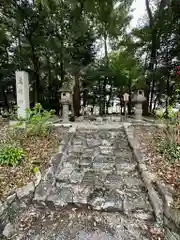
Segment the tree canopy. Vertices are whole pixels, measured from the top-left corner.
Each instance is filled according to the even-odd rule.
[[[135,89],[144,88],[147,101],[144,105],[144,113],[146,114],[154,109],[157,104],[166,103],[164,104],[174,103],[178,97],[177,90],[179,86],[179,81],[176,70],[179,63],[180,53],[179,29],[180,7],[175,0],[168,3],[164,0],[159,1],[149,0],[144,0],[146,4],[146,17],[142,26],[126,31],[132,18],[131,11],[132,0],[95,0],[91,1],[85,0],[16,0],[8,0],[0,3],[0,85],[1,92],[0,96],[1,102],[8,110],[16,99],[15,76],[15,70],[24,70],[29,72],[31,104],[39,102],[46,108],[54,108],[59,112],[59,98],[58,91],[64,82],[69,81],[73,82],[74,89],[73,102],[74,112],[77,117],[80,113],[82,99],[84,107],[89,104],[99,106],[101,114],[108,113],[108,108],[117,96],[122,102],[122,96],[125,91],[130,94],[129,112],[131,112],[131,97]],[[101,59],[97,56],[101,52]]]

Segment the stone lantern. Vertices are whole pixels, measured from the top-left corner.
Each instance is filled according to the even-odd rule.
[[[69,105],[71,105],[72,101],[71,91],[69,87],[68,88],[67,84],[65,84],[59,89],[61,90],[57,91],[61,93],[60,103],[62,104],[62,114],[63,122],[65,123],[69,122]]]
[[[138,120],[142,120],[142,105],[144,101],[145,103],[146,99],[144,95],[144,90],[138,90],[136,94],[134,96],[132,100],[133,103],[134,101],[135,105],[135,119]]]

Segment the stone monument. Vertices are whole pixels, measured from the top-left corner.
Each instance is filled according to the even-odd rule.
[[[16,84],[17,100],[17,104],[18,108],[17,112],[18,114],[18,118],[26,118],[26,108],[30,108],[29,95],[29,77],[27,72],[23,71],[16,71]]]
[[[72,96],[71,91],[67,84],[65,84],[61,87],[63,88],[60,88],[59,92],[61,93],[60,103],[62,104],[62,115],[63,121],[64,123],[68,123],[69,121],[69,105],[73,104],[72,103]]]
[[[146,102],[146,99],[144,95],[144,90],[138,90],[136,94],[135,93],[133,100],[132,98],[132,102],[136,103],[135,104],[135,119],[138,120],[142,120],[142,105],[145,100]]]
[[[129,95],[130,94],[126,93],[123,95],[124,103],[124,112],[125,120],[127,120],[127,104],[129,101]]]

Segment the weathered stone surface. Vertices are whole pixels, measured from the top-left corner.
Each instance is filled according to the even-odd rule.
[[[34,188],[34,183],[30,182],[32,183],[30,183],[23,187],[16,190],[17,197],[20,199],[25,198],[23,197],[27,197],[31,194],[34,193],[35,187]]]
[[[116,169],[118,174],[124,175],[134,171],[136,167],[136,163],[132,163],[124,160],[120,161],[116,159]]]
[[[165,238],[165,240],[180,240],[180,235],[178,235],[178,234],[174,232],[169,230],[170,229],[166,229]]]
[[[84,175],[84,171],[80,171],[74,170],[73,171],[70,176],[70,182],[73,183],[77,183],[75,184],[80,183],[81,183]]]
[[[91,186],[87,186],[82,184],[81,185],[77,185],[73,187],[73,202],[76,204],[87,204],[89,195],[90,195],[92,191],[92,187]]]
[[[93,164],[93,168],[97,170],[103,170],[101,171],[105,170],[103,171],[107,170],[112,171],[115,169],[115,163],[113,159],[114,158],[106,157],[101,155],[99,156],[98,156],[94,159]]]
[[[124,178],[123,180],[122,176],[114,174],[108,174],[105,182],[105,185],[109,187],[110,188],[120,188],[124,183]]]
[[[49,194],[49,192],[50,192],[52,188],[52,184],[49,183],[45,181],[41,182],[36,189],[34,197],[33,201],[34,200],[36,202],[45,202],[46,199]]]
[[[99,140],[93,139],[87,139],[86,142],[87,142],[87,146],[91,148],[96,147],[101,145],[99,144],[101,144]]]
[[[17,201],[11,202],[13,203],[9,206],[8,207],[6,211],[6,212],[8,216],[9,221],[12,221],[22,213],[20,212],[23,212],[27,207],[27,206],[24,201],[19,200],[15,200]]]
[[[67,205],[68,203],[72,203],[73,196],[73,192],[71,187],[65,187],[60,189],[58,188],[52,189],[52,190],[47,198],[47,202],[52,202],[54,206],[58,207],[62,207]]]
[[[127,140],[123,131],[119,126],[113,129],[103,126],[103,129],[96,128],[91,129],[87,126],[82,129],[78,129],[71,143],[68,144],[68,148],[60,162],[48,170],[37,188],[35,192],[34,200],[38,202],[44,203],[44,208],[36,208],[30,213],[28,209],[26,214],[21,214],[17,221],[21,220],[23,224],[16,223],[18,227],[17,236],[12,240],[19,240],[18,236],[23,236],[21,240],[67,240],[71,239],[82,240],[88,239],[93,240],[101,239],[106,240],[117,240],[121,239],[134,240],[151,240],[150,236],[141,227],[153,222],[153,218],[152,209],[149,203],[147,193],[143,191],[144,185],[141,180],[134,161],[131,149],[129,148]],[[31,220],[31,226],[26,222],[26,218]]]
[[[92,167],[93,157],[92,156],[90,157],[82,157],[79,161],[79,165],[83,167]]]
[[[71,173],[72,173],[74,168],[72,164],[67,164],[66,166],[62,168],[59,172],[55,173],[57,174],[55,175],[57,180],[60,181],[68,181],[70,177]]]
[[[11,204],[16,198],[16,193],[13,194],[7,197],[6,202],[9,204]]]
[[[8,206],[6,202],[2,203],[0,200],[0,217],[2,215],[7,208]]]
[[[13,237],[13,236],[15,233],[15,227],[10,223],[8,223],[5,227],[3,231],[3,235],[7,238],[9,239],[9,238]]]
[[[124,203],[124,208],[125,212],[139,210],[144,209],[142,210],[149,211],[147,210],[151,211],[151,208],[152,210],[150,203],[149,205],[148,197],[144,194],[140,192],[134,192],[130,190],[128,191],[126,191],[126,192],[124,196],[125,196]]]

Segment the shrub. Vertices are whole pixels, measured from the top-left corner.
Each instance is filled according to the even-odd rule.
[[[180,158],[180,145],[176,144],[176,142],[175,141],[171,141],[171,142],[166,139],[165,138],[163,142],[162,140],[159,144],[158,143],[157,150],[164,155],[165,159],[173,162],[179,160]]]
[[[174,111],[173,110],[171,106],[169,106],[168,109],[168,120],[165,121],[163,114],[160,117],[163,123],[165,123],[165,127],[162,128],[162,132],[157,144],[157,150],[163,154],[167,160],[171,161],[175,161],[180,159],[180,139],[179,128],[180,124],[179,120],[176,116],[176,112]]]
[[[14,145],[10,145],[5,143],[0,145],[0,164],[4,165],[5,163],[5,165],[16,166],[20,163],[24,156],[25,156],[24,151],[21,147]]]
[[[47,111],[42,108],[41,104],[37,103],[35,106],[32,110],[28,108],[27,110],[26,108],[26,119],[22,120],[15,126],[14,126],[16,131],[20,131],[18,129],[18,127],[23,127],[25,132],[26,133],[23,135],[29,136],[47,136],[51,131],[53,127],[53,125],[52,123],[55,116],[55,111],[53,110]]]

